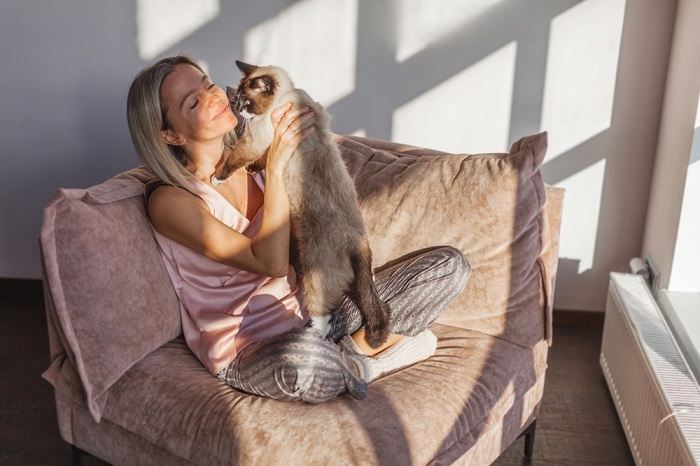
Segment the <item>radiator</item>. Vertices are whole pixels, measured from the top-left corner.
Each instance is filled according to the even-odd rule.
[[[663,317],[643,277],[636,274],[611,272],[607,298],[601,351],[599,361],[636,464],[653,466],[698,465],[700,456],[700,391],[698,384]]]

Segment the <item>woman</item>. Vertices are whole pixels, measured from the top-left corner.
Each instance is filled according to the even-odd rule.
[[[241,169],[215,187],[209,181],[217,163],[234,143],[239,118],[231,110],[224,90],[213,83],[195,59],[184,54],[163,59],[143,69],[134,79],[127,98],[127,118],[132,139],[140,160],[158,177],[145,185],[147,212],[169,274],[180,300],[184,336],[190,349],[213,375],[241,391],[284,400],[326,401],[346,391],[355,398],[365,398],[368,382],[433,355],[436,347],[436,336],[426,328],[463,289],[470,275],[470,267],[460,251],[447,245],[409,258],[375,273],[379,296],[391,305],[391,333],[386,343],[375,350],[366,343],[359,310],[347,295],[331,320],[331,331],[325,340],[310,325],[310,318],[303,306],[303,279],[289,263],[290,208],[280,174],[302,138],[315,137],[313,114],[308,108],[279,107],[271,115],[275,136],[260,170],[253,174]]]

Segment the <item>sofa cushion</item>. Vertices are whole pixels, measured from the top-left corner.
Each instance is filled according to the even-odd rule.
[[[551,248],[550,232],[543,209],[546,199],[546,190],[540,170],[547,149],[547,131],[521,138],[512,145],[509,153],[453,154],[369,138],[339,136],[335,137],[350,173],[355,179],[361,211],[368,230],[374,265],[380,265],[414,251],[440,244],[453,246],[461,250],[472,267],[471,277],[465,289],[438,318],[437,322],[480,331],[525,346],[531,346],[546,336],[551,344],[551,302],[554,271],[548,270],[540,257],[544,248]],[[549,333],[545,334],[545,307],[549,315]]]
[[[40,239],[45,277],[51,294],[47,298],[55,315],[50,317],[59,323],[56,329],[71,361],[76,367],[83,385],[88,407],[95,420],[99,422],[106,398],[106,391],[133,364],[181,333],[178,302],[146,217],[142,200],[142,182],[149,178],[149,172],[141,168],[129,171],[88,189],[60,189],[44,208]]]
[[[523,406],[521,415],[515,417],[518,426],[501,426],[502,431],[519,432],[541,398],[546,366],[547,345],[544,339],[532,348],[525,348],[479,332],[434,323],[429,327],[438,337],[438,351],[428,359],[371,382],[366,399],[356,400],[344,394],[322,404],[278,400],[242,393],[213,378],[189,351],[183,338],[178,337],[146,357],[130,369],[111,388],[103,419],[136,434],[152,444],[197,464],[303,464],[426,464],[435,457],[449,455],[454,460],[475,443],[481,433],[502,422],[504,415],[515,403]],[[66,364],[60,389],[65,393],[72,392],[76,403],[81,403],[76,380],[71,381],[71,368]],[[73,427],[83,431],[88,427]]]

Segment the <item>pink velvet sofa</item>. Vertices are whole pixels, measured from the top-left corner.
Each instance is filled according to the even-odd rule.
[[[41,376],[54,386],[59,433],[72,447],[76,463],[87,453],[114,464],[266,464],[491,464],[519,435],[526,434],[526,457],[531,454],[534,428],[544,388],[548,349],[552,342],[552,310],[564,189],[544,184],[540,171],[547,147],[546,131],[516,140],[508,153],[452,154],[376,139],[333,134],[357,187],[360,208],[368,229],[376,269],[413,251],[447,244],[461,249],[473,270],[466,288],[430,327],[439,339],[435,356],[373,382],[364,401],[344,395],[322,404],[280,401],[242,393],[212,377],[186,346],[181,330],[180,306],[144,212],[143,183],[154,176],[141,165],[86,189],[60,189],[44,208],[39,245],[42,259],[45,305],[50,341],[50,365]]]

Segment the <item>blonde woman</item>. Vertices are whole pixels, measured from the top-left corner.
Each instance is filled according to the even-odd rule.
[[[275,133],[261,170],[252,174],[241,168],[220,185],[211,185],[210,178],[218,161],[236,141],[236,129],[242,122],[229,106],[225,91],[214,83],[196,59],[184,54],[161,59],[139,72],[131,84],[127,101],[127,121],[138,158],[157,177],[144,185],[146,209],[167,270],[179,299],[184,337],[190,349],[213,376],[239,390],[276,399],[323,402],[345,392],[358,400],[366,397],[368,382],[429,357],[436,349],[436,336],[426,328],[465,286],[471,272],[462,252],[448,245],[415,255],[376,273],[378,296],[390,304],[392,332],[386,344],[374,350],[365,343],[359,310],[347,295],[331,320],[331,331],[326,339],[310,326],[310,318],[303,306],[303,278],[289,263],[290,231],[290,207],[280,174],[302,138],[316,138],[313,113],[307,108],[278,107],[270,117]]]

